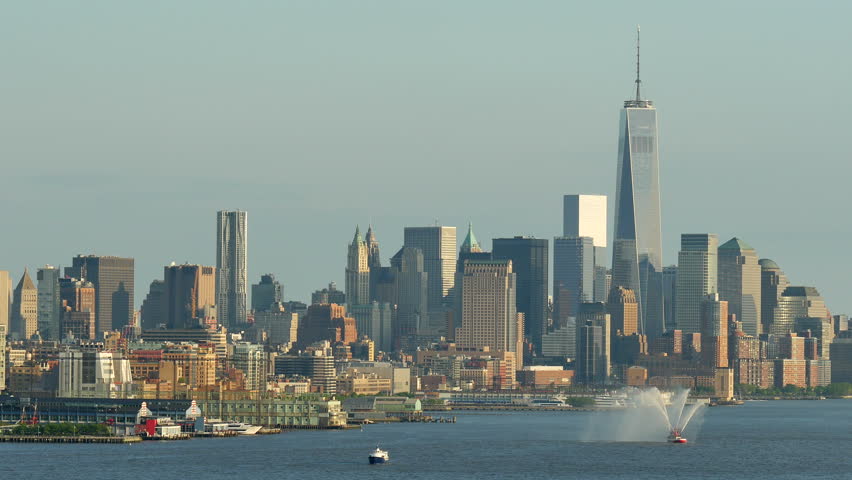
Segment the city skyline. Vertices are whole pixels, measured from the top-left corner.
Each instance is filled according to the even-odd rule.
[[[631,91],[634,24],[643,23],[643,88],[660,108],[662,137],[663,258],[675,264],[680,232],[714,231],[722,238],[741,237],[765,257],[777,260],[794,283],[818,286],[834,311],[849,311],[841,275],[850,260],[840,256],[840,239],[851,233],[848,224],[837,222],[848,195],[839,180],[843,175],[823,175],[841,167],[840,124],[832,115],[842,100],[830,94],[836,79],[847,78],[848,65],[812,58],[809,49],[817,45],[833,53],[849,34],[843,29],[816,30],[800,21],[813,13],[781,8],[769,15],[780,26],[794,22],[801,35],[767,34],[765,10],[747,7],[722,39],[710,26],[716,14],[690,29],[664,21],[663,7],[651,6],[644,13],[630,8],[605,21],[590,7],[591,23],[567,32],[556,20],[540,23],[541,36],[521,39],[506,55],[528,54],[529,69],[499,67],[491,48],[461,34],[473,21],[466,10],[447,25],[449,38],[459,46],[459,56],[472,66],[439,83],[422,68],[386,80],[379,90],[367,89],[365,98],[374,100],[381,89],[400,103],[379,102],[379,111],[415,129],[385,129],[382,122],[370,116],[364,128],[348,134],[335,120],[323,125],[312,115],[296,131],[340,139],[363,161],[358,171],[334,162],[338,175],[364,183],[367,173],[392,172],[390,159],[409,158],[412,165],[433,158],[438,168],[421,172],[424,183],[440,181],[447,193],[424,203],[426,188],[415,187],[411,199],[400,195],[404,175],[389,173],[387,185],[371,183],[377,193],[351,206],[337,192],[318,194],[315,163],[335,152],[297,142],[302,150],[292,151],[269,139],[273,125],[292,126],[293,119],[208,79],[228,106],[247,99],[240,112],[256,109],[265,128],[259,134],[265,148],[214,156],[201,146],[199,125],[179,142],[173,133],[197,120],[183,102],[164,107],[183,83],[167,83],[160,99],[149,82],[139,85],[145,97],[174,119],[166,128],[152,128],[155,150],[123,127],[105,131],[108,148],[89,148],[95,132],[83,127],[56,135],[54,148],[32,129],[34,116],[15,102],[9,116],[22,121],[6,125],[8,154],[20,160],[10,167],[2,196],[18,207],[9,228],[29,233],[9,240],[0,262],[14,279],[45,264],[64,266],[69,256],[79,253],[133,257],[137,260],[137,309],[150,281],[171,261],[212,264],[215,254],[204,239],[213,230],[205,220],[218,208],[239,208],[253,212],[249,282],[267,271],[277,273],[291,298],[302,298],[332,280],[344,284],[336,259],[307,261],[299,257],[308,248],[337,252],[351,235],[352,223],[372,221],[385,245],[401,245],[403,226],[439,223],[461,227],[473,220],[483,240],[523,234],[549,239],[559,234],[560,196],[569,193],[602,193],[614,199],[612,158],[617,147],[611,130],[620,102]],[[122,110],[124,89],[136,82],[118,73],[125,60],[108,56],[100,63],[114,92],[88,108],[70,108],[88,97],[90,74],[82,72],[65,87],[44,74],[39,82],[29,81],[46,67],[34,68],[24,57],[41,58],[40,44],[15,43],[19,52],[40,54],[12,58],[12,84],[22,86],[22,101],[35,91],[25,83],[56,89],[46,103],[26,101],[26,106],[41,105],[38,132],[60,132],[72,109],[97,126],[106,119],[119,127],[141,111],[143,120],[159,117],[135,103]],[[29,223],[49,212],[42,203],[22,204],[35,184],[91,204],[93,214],[108,221],[86,230],[60,220],[69,238],[57,245],[46,223]],[[414,28],[403,44],[416,49],[430,67],[447,52],[418,39],[437,18],[428,8],[418,21],[399,9],[387,12]],[[808,71],[823,71],[824,89],[804,90],[795,111],[816,119],[817,128],[780,120],[789,108],[776,101],[810,79]],[[512,166],[480,183],[468,179],[491,162],[503,168],[520,157],[531,166],[557,173],[542,179]],[[534,119],[535,132],[518,128],[514,136],[501,135],[519,124],[480,120],[483,105],[506,110],[506,118]],[[21,22],[7,33],[28,39],[43,29],[26,20],[31,8],[21,5],[9,15]],[[181,235],[137,238],[124,233],[152,220]],[[436,121],[416,123],[426,107],[401,94],[401,84],[425,93],[435,106],[424,111]],[[813,259],[798,249],[811,231],[824,231],[824,246]],[[755,193],[768,190],[795,193],[808,201],[789,202],[784,207]],[[280,249],[281,221],[315,233],[288,239],[288,249]],[[329,48],[326,64],[343,69],[348,48]],[[381,47],[375,56],[412,68],[396,49]],[[360,103],[352,98],[335,107],[319,104],[323,119]],[[249,59],[237,64],[249,72],[278,72],[277,68]],[[221,127],[255,126],[206,109]],[[480,26],[483,37],[506,47],[496,31],[503,22]],[[47,193],[53,215],[71,218],[57,194]],[[516,183],[537,186],[510,200],[500,191]],[[682,181],[707,162],[707,182],[697,185]],[[405,149],[410,156],[400,156],[400,148],[435,143],[432,156]],[[226,63],[214,53],[203,53],[198,61],[215,69]],[[241,168],[226,175],[214,173],[233,158],[242,158]],[[470,100],[462,94],[469,85],[486,83],[491,86]],[[67,45],[89,44],[81,30],[71,29]],[[193,105],[214,98],[208,90],[184,96]],[[316,71],[316,63],[303,63],[294,86]],[[119,10],[108,10],[88,23],[101,28]],[[211,142],[219,148],[247,138],[231,134]],[[207,70],[186,67],[176,78],[194,79]],[[136,45],[139,38],[130,33],[116,36],[117,45]],[[263,83],[258,89],[289,99],[292,94]],[[601,41],[590,51],[575,46],[582,37]],[[542,20],[539,12],[521,12],[520,23]],[[197,161],[209,158],[211,169],[198,175]],[[195,44],[177,43],[179,52],[196,53]],[[797,139],[777,154],[779,138]],[[458,175],[441,175],[463,158]],[[271,164],[280,157],[295,176]],[[495,15],[509,16],[514,9],[495,6]],[[531,94],[528,85],[540,85],[547,94]],[[165,46],[154,42],[144,52],[160,52]],[[714,94],[713,106],[694,89]],[[375,147],[378,130],[389,148]],[[742,69],[751,76],[730,75],[730,67]],[[74,170],[55,159],[76,159]],[[718,195],[719,181],[734,194]],[[107,46],[98,46],[92,55],[110,53]],[[350,88],[330,98],[353,97]],[[156,171],[168,167],[173,174],[166,178]],[[74,184],[99,185],[89,192]],[[789,225],[790,216],[801,219],[799,225]],[[563,114],[571,109],[584,121]],[[191,170],[197,187],[186,182]],[[470,198],[488,198],[482,206]],[[375,79],[370,73],[356,83]],[[743,125],[762,125],[758,132]],[[46,146],[33,149],[32,139]]]

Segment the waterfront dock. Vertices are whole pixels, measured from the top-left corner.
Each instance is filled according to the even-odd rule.
[[[11,435],[0,435],[0,443],[8,442],[11,443],[79,443],[102,444],[128,444],[137,443],[142,441],[139,436],[119,436],[111,437],[89,436],[40,436],[36,435],[32,436],[28,435],[23,436]]]

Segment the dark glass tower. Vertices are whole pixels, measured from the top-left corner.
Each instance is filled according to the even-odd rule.
[[[640,93],[638,33],[637,29],[637,71],[635,99],[625,101],[620,116],[620,126],[616,201],[611,288],[622,287],[635,291],[639,307],[639,330],[651,339],[658,336],[664,331],[665,321],[663,308],[661,227],[657,116],[653,102],[641,99]]]
[[[549,248],[547,239],[539,239],[527,237],[515,237],[512,238],[493,239],[492,248],[492,256],[494,260],[512,260],[512,270],[516,276],[516,303],[518,312],[524,313],[524,330],[525,334],[535,346],[537,354],[541,355],[541,338],[547,327],[548,268]]]

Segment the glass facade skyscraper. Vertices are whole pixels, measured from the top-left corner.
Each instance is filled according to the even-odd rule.
[[[635,291],[639,307],[639,332],[648,335],[649,340],[662,334],[665,324],[662,294],[662,258],[657,113],[652,101],[640,99],[637,50],[637,87],[635,100],[626,100],[620,115],[620,127],[618,160],[611,288],[620,286]]]
[[[218,211],[217,216],[217,254],[216,277],[216,303],[219,322],[227,327],[247,323],[247,306],[246,302],[247,292],[247,213],[243,211]]]

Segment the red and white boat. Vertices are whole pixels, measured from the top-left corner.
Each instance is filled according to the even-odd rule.
[[[687,439],[681,436],[680,431],[676,429],[673,429],[668,437],[668,442],[673,443],[678,443],[683,444],[687,443]]]

